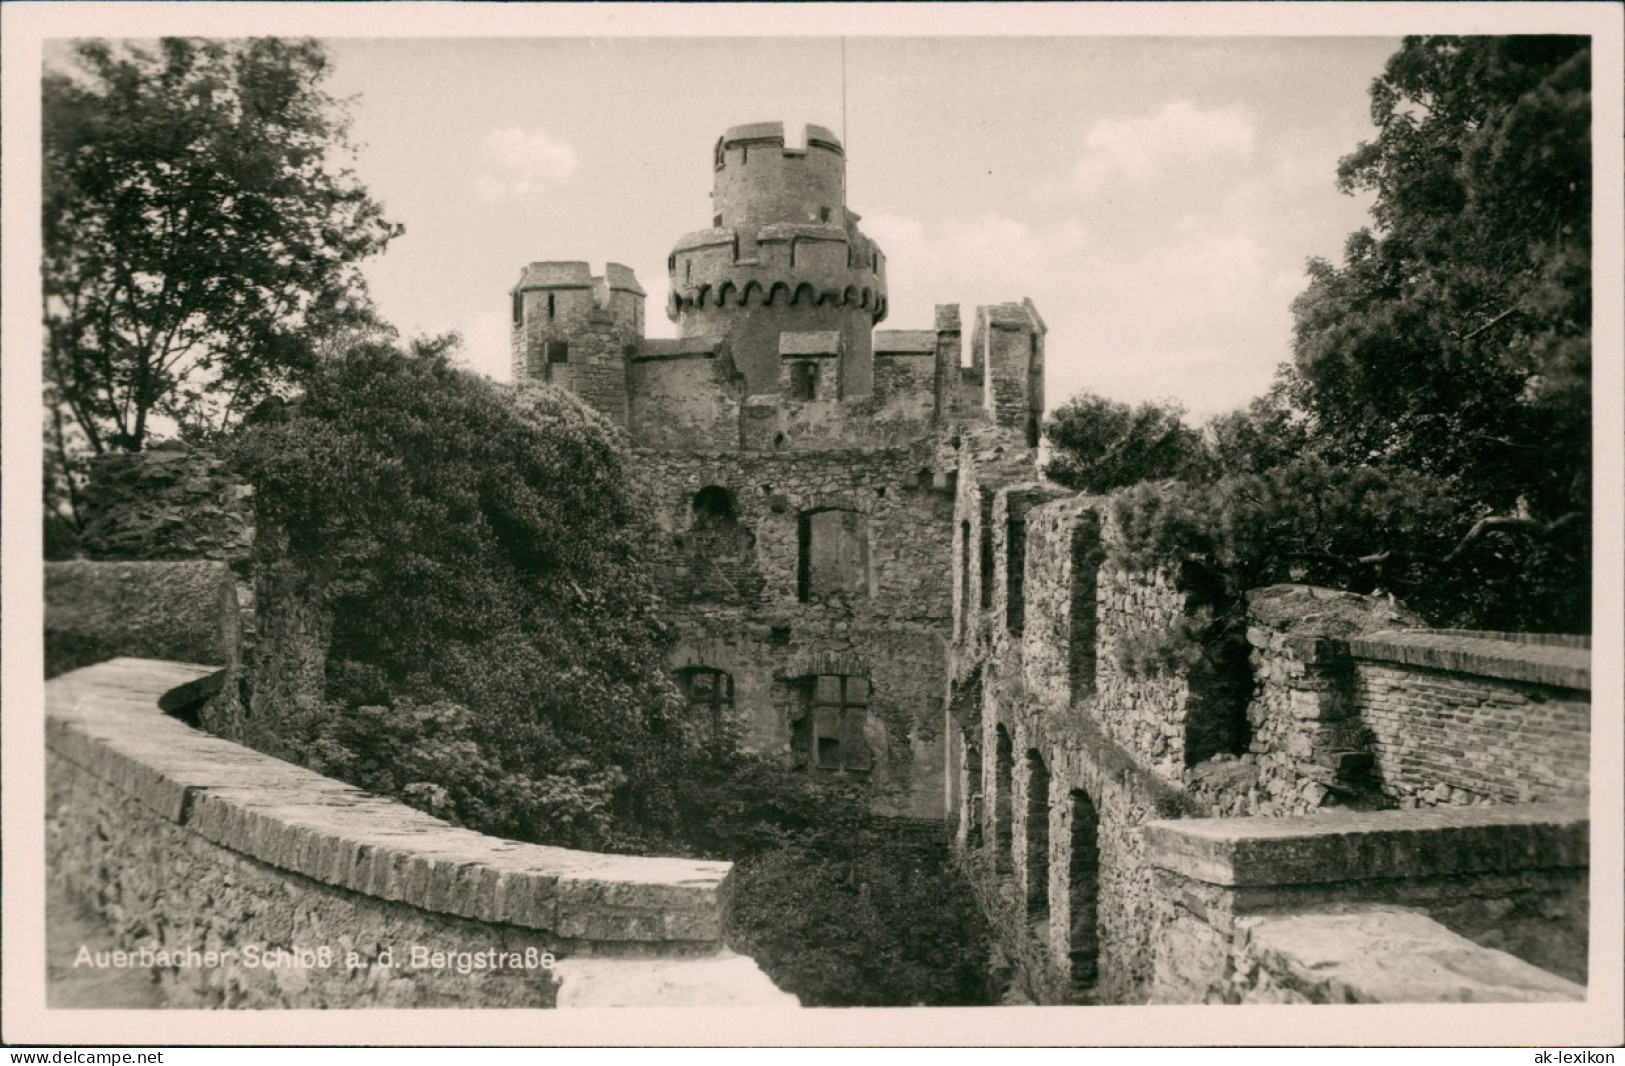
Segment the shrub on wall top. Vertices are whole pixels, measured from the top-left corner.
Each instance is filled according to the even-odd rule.
[[[643,548],[650,526],[625,440],[600,416],[563,391],[540,386],[515,392],[452,366],[437,346],[420,345],[409,352],[366,342],[316,369],[299,399],[254,421],[235,454],[254,487],[258,520],[284,555],[278,564],[296,567],[333,621],[327,663],[327,711],[312,721],[286,721],[275,746],[296,751],[318,768],[489,832],[546,842],[602,846],[613,841],[617,813],[659,803],[667,765],[688,751],[691,733],[662,660],[666,636]]]

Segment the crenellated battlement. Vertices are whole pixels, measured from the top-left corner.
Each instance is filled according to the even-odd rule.
[[[529,263],[514,289],[514,378],[572,387],[625,426],[641,446],[659,449],[822,451],[922,439],[948,426],[993,421],[1008,430],[1034,429],[1042,404],[1042,322],[1029,302],[981,307],[961,331],[957,307],[939,308],[936,330],[875,332],[889,314],[886,257],[845,203],[845,151],[827,127],[807,125],[802,143],[792,143],[782,122],[733,126],[715,143],[712,226],[684,233],[669,255],[667,314],[679,327],[676,341],[645,339],[642,319],[644,292],[630,268],[612,262],[597,276],[583,260]],[[964,366],[965,340],[970,340],[971,363]]]
[[[602,274],[595,275],[586,261],[541,261],[527,264],[511,293],[511,371],[514,382],[547,382],[574,390],[624,427],[627,407],[625,353],[642,341],[645,330],[644,309],[645,293],[631,268],[619,263],[607,263]]]

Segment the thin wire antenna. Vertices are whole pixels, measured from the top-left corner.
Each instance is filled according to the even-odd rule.
[[[847,133],[847,78],[846,55],[846,39],[843,35],[841,39],[841,80],[842,102],[842,121],[841,136],[843,147],[846,147]]]

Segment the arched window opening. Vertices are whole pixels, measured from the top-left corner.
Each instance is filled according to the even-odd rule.
[[[556,317],[556,294],[549,292],[547,299],[547,310],[548,318],[552,319]]]
[[[980,579],[980,608],[985,611],[991,608],[993,583],[995,574],[992,515],[993,496],[991,492],[985,489],[980,494],[979,504],[980,532],[979,545]]]
[[[1036,749],[1026,752],[1027,786],[1025,813],[1025,870],[1028,913],[1035,925],[1047,925],[1049,906],[1049,801],[1050,775],[1040,753]]]
[[[818,675],[808,680],[802,714],[792,723],[791,746],[796,765],[803,769],[825,772],[865,773],[872,769],[873,757],[864,734],[871,694],[868,680],[862,677],[842,675]]]
[[[869,589],[869,553],[867,516],[855,511],[828,510],[802,514],[799,524],[798,596],[803,603],[840,596],[867,597]]]
[[[995,873],[1008,877],[1013,871],[1012,856],[1013,843],[1012,820],[1013,752],[1011,739],[1006,727],[1001,724],[996,726],[994,821],[994,845]]]
[[[1070,859],[1068,863],[1070,919],[1069,956],[1072,984],[1075,992],[1083,996],[1093,989],[1098,974],[1098,893],[1099,877],[1098,814],[1094,804],[1083,790],[1073,790],[1070,795],[1071,805]]]
[[[965,748],[965,781],[964,785],[966,820],[965,843],[967,847],[978,848],[983,844],[982,821],[982,809],[983,799],[981,753],[978,745],[967,744]]]
[[[523,293],[515,291],[512,295],[512,321],[514,325],[520,325],[523,321]]]
[[[737,524],[732,494],[722,486],[710,485],[699,490],[692,499],[690,529],[697,531],[734,528]]]
[[[960,559],[959,570],[961,583],[959,602],[959,633],[963,635],[970,633],[970,594],[972,574],[970,566],[970,548],[972,536],[971,526],[968,520],[963,520],[960,525]]]
[[[710,667],[687,667],[676,672],[678,687],[697,720],[706,724],[714,737],[720,735],[727,717],[732,710],[734,701],[733,679],[729,673]]]
[[[1010,518],[1007,527],[1006,610],[1007,631],[1012,636],[1021,636],[1024,628],[1024,579],[1026,523],[1024,518]]]

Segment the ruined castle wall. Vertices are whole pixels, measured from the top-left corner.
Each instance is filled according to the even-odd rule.
[[[640,446],[657,449],[733,450],[739,446],[743,381],[735,371],[727,350],[718,348],[716,342],[647,341],[629,367],[629,432]]]
[[[80,508],[85,524],[77,542],[81,557],[98,561],[210,561],[226,564],[233,576],[242,644],[251,645],[254,637],[254,594],[251,563],[255,532],[252,488],[234,474],[225,460],[206,450],[167,440],[138,453],[111,453],[94,459]]]
[[[900,423],[923,427],[929,425],[933,414],[934,362],[934,334],[926,334],[931,340],[931,346],[922,351],[877,351],[874,365],[874,395],[879,404],[874,416],[879,422]]]
[[[1381,599],[1301,586],[1274,586],[1249,594],[1249,626],[1254,692],[1247,709],[1251,743],[1238,760],[1194,766],[1186,778],[1191,790],[1221,814],[1303,815],[1330,807],[1379,808],[1553,801],[1586,797],[1589,754],[1589,650],[1577,643],[1536,643],[1510,635],[1443,633],[1420,628],[1420,618]]]
[[[1495,635],[1388,631],[1351,639],[1348,649],[1354,658],[1353,699],[1372,738],[1371,750],[1384,793],[1405,806],[1420,806],[1584,800],[1589,795],[1590,647],[1540,644]]]
[[[78,545],[85,557],[96,560],[206,560],[223,562],[244,573],[253,545],[253,489],[234,476],[222,458],[178,441],[165,441],[138,453],[111,453],[94,459],[80,509],[85,523]]]
[[[1018,983],[1035,1002],[1140,1002],[1149,996],[1154,891],[1138,827],[1148,820],[1202,813],[1177,787],[1178,716],[1184,705],[1185,681],[1129,678],[1114,664],[1112,643],[1129,627],[1178,619],[1184,603],[1165,575],[1116,574],[1101,570],[1099,501],[1059,495],[1053,487],[1019,482],[994,491],[991,510],[994,582],[983,624],[986,637],[964,633],[955,651],[976,656],[983,697],[979,734],[980,845],[966,849],[973,875],[1006,949],[1017,958]],[[962,486],[959,530],[979,525],[984,485]],[[1019,591],[1008,570],[1014,560],[1024,567]],[[1012,537],[1024,535],[1024,546],[1012,557]]]
[[[1018,958],[1018,982],[1029,999],[1042,1003],[1086,1002],[1135,1003],[1148,999],[1153,968],[1150,949],[1156,894],[1139,827],[1151,820],[1197,814],[1176,788],[1140,767],[1133,757],[1098,731],[1084,713],[1041,714],[1027,709],[1019,684],[1003,685],[994,675],[983,710],[981,786],[985,816],[977,847],[967,849],[968,864],[1003,948]],[[1000,795],[1007,776],[1000,771],[1000,726],[1010,735],[1009,798]],[[1032,801],[1035,770],[1040,763],[1049,780],[1045,794]]]
[[[791,723],[806,710],[808,679],[822,673],[849,674],[873,682],[864,733],[875,764],[863,774],[881,796],[880,810],[919,817],[942,818],[943,763],[941,678],[946,667],[943,637],[950,615],[949,576],[939,563],[950,551],[949,498],[935,489],[933,444],[923,439],[911,447],[870,452],[802,453],[644,453],[664,536],[656,555],[658,573],[680,636],[672,667],[705,666],[729,673],[733,688],[732,722],[751,749],[791,756]],[[862,529],[862,557],[846,559],[850,581],[830,590],[807,586],[803,565],[809,516],[833,511],[851,515],[852,529]],[[731,521],[710,521],[696,506],[700,492],[714,488],[726,491]]]
[[[1420,908],[1432,926],[1394,924],[1446,952],[1513,952],[1500,990],[1536,987],[1565,999],[1573,987],[1525,964],[1584,979],[1584,862],[1569,858],[1538,869],[1503,865],[1490,845],[1483,867],[1432,870],[1432,837],[1410,837],[1418,863],[1375,876],[1349,855],[1333,855],[1317,877],[1268,890],[1175,884],[1146,850],[1144,826],[1171,817],[1197,832],[1216,816],[1240,815],[1237,840],[1269,842],[1284,816],[1336,818],[1403,805],[1485,803],[1492,790],[1463,791],[1471,774],[1500,781],[1502,799],[1583,798],[1585,653],[1557,642],[1486,647],[1480,634],[1425,635],[1412,629],[1421,620],[1382,599],[1296,585],[1251,592],[1245,646],[1253,687],[1249,698],[1203,641],[1209,615],[1200,594],[1172,570],[1122,571],[1103,563],[1112,532],[1103,500],[1057,494],[984,454],[961,462],[952,543],[954,632],[946,697],[955,838],[1022,993],[1036,1002],[1266,1001],[1291,982],[1288,954],[1248,955],[1250,916],[1351,906]],[[1478,838],[1452,824],[1447,851],[1471,856]],[[1333,997],[1328,988],[1299,981],[1292,995]],[[1384,912],[1363,912],[1354,931],[1366,936]],[[1296,934],[1294,925],[1267,929],[1260,943]],[[1357,827],[1379,850],[1387,828]],[[1379,998],[1400,994],[1374,984],[1358,995]],[[1345,921],[1322,913],[1307,928]]]

